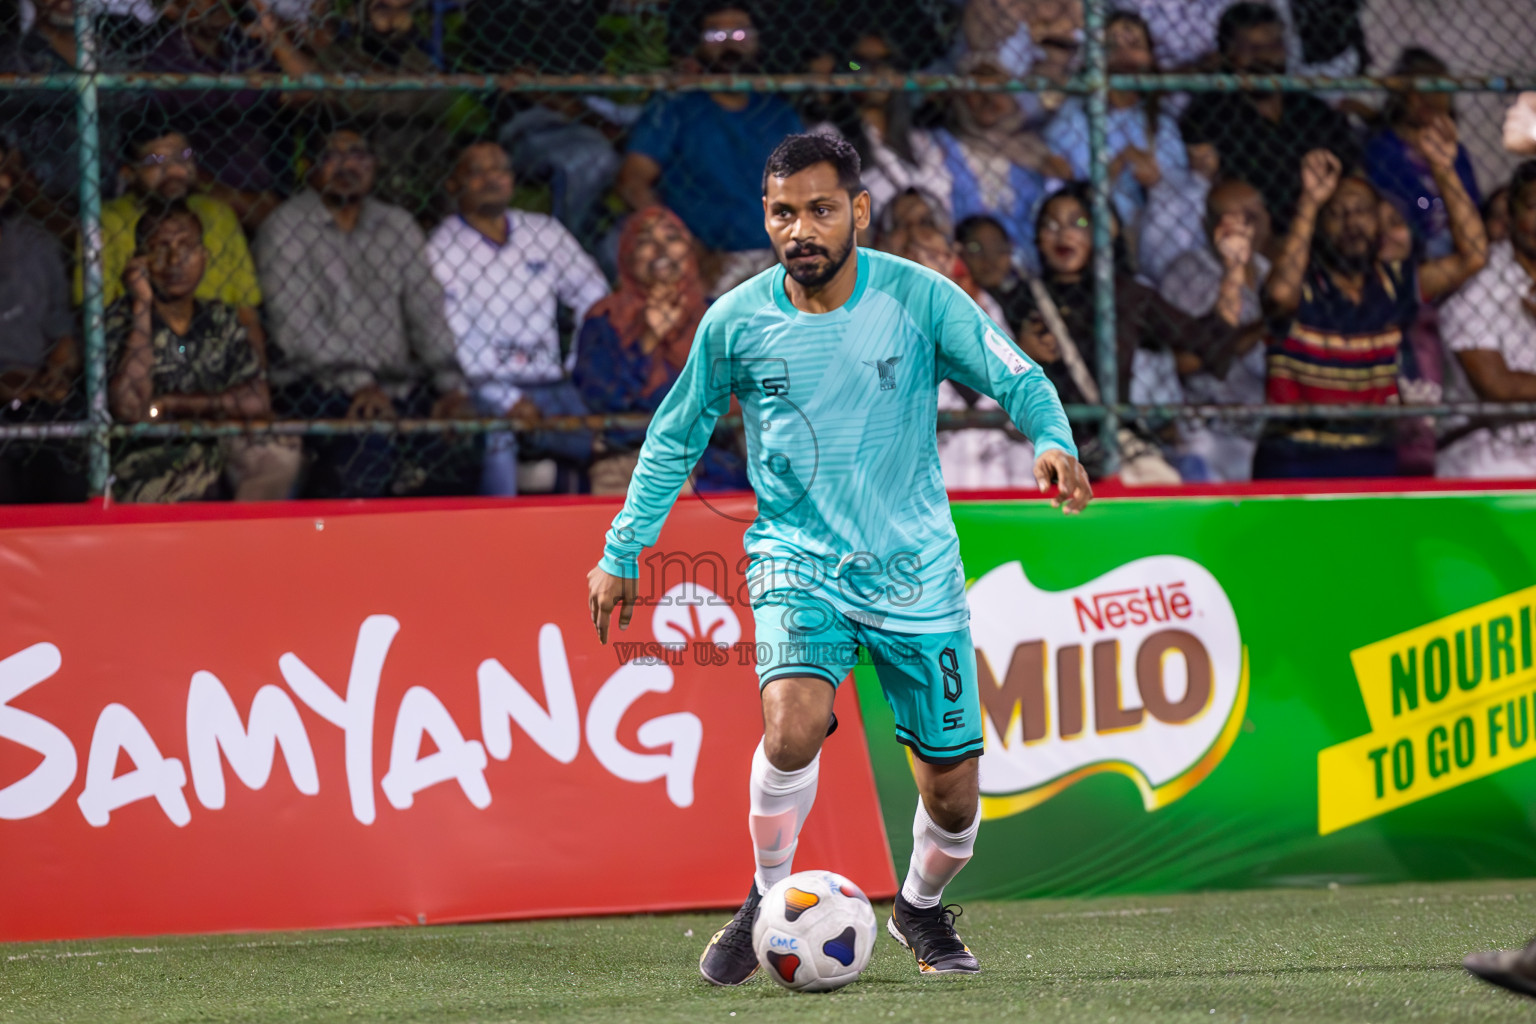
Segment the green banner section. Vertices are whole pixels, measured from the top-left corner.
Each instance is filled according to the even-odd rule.
[[[1103,501],[1071,519],[1037,502],[956,503],[953,507],[968,579],[987,751],[981,762],[984,819],[975,858],[947,895],[973,898],[1536,875],[1536,546],[1536,494]],[[898,875],[910,855],[915,786],[871,667],[855,676]]]

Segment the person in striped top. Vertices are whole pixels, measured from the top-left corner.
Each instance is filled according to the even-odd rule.
[[[1332,405],[1397,403],[1397,378],[1411,352],[1401,343],[1421,304],[1448,294],[1482,268],[1487,259],[1487,242],[1481,218],[1455,170],[1457,148],[1455,124],[1442,115],[1421,131],[1419,145],[1445,201],[1454,249],[1447,257],[1416,263],[1411,259],[1387,262],[1380,259],[1379,195],[1364,177],[1344,177],[1339,159],[1326,149],[1309,152],[1301,163],[1302,195],[1265,290],[1265,305],[1275,327],[1267,348],[1267,398],[1270,403]],[[1271,421],[1255,455],[1254,478],[1382,477],[1399,473],[1395,436],[1390,422],[1324,416]]]

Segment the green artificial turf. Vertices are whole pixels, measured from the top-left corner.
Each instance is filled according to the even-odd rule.
[[[1536,1022],[1536,1004],[1472,980],[1458,964],[1466,951],[1521,944],[1536,927],[1536,882],[1523,881],[971,904],[960,921],[962,933],[983,963],[983,976],[919,979],[909,956],[884,935],[864,979],[836,994],[792,995],[760,976],[738,990],[711,989],[698,978],[695,962],[702,945],[725,914],[585,919],[470,926],[0,945],[0,1022],[436,1021],[707,1021],[724,1024],[754,1021],[1034,1021],[1057,1022],[1401,1021]]]

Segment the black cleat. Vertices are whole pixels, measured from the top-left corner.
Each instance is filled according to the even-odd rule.
[[[1468,954],[1463,961],[1463,965],[1469,972],[1483,980],[1522,995],[1536,997],[1536,938],[1522,949],[1484,952]]]
[[[953,922],[963,912],[958,905],[939,906],[929,909],[918,908],[909,903],[898,892],[888,924],[888,930],[892,937],[913,953],[921,976],[945,974],[977,974],[980,970],[978,961],[956,933]]]
[[[753,947],[753,930],[762,896],[754,881],[750,894],[742,906],[726,926],[714,934],[700,958],[699,969],[706,981],[718,986],[736,986],[748,981],[759,968],[759,963]]]

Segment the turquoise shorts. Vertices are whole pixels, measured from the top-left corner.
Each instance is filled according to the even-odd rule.
[[[757,639],[757,671],[761,688],[781,678],[808,677],[823,679],[835,689],[857,664],[873,664],[885,697],[894,712],[896,738],[924,762],[939,765],[956,763],[983,753],[983,737],[974,650],[969,629],[929,634],[898,633],[854,621],[811,593],[787,587],[756,596],[752,603]]]

